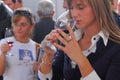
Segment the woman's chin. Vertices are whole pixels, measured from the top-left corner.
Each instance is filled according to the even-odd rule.
[[[85,28],[81,25],[76,25],[76,28],[80,29],[84,29]]]

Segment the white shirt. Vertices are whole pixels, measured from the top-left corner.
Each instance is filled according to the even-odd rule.
[[[30,39],[28,43],[23,43],[16,41],[14,37],[11,37],[7,39],[2,39],[0,42],[0,46],[4,43],[6,43],[6,40],[11,40],[13,41],[13,45],[11,49],[6,55],[6,64],[5,73],[3,74],[4,80],[33,80],[33,76],[34,72],[33,69],[33,65],[36,59],[36,43]],[[11,52],[12,56],[8,55],[9,54],[10,54]],[[2,54],[1,51],[0,49],[0,54]]]
[[[91,40],[92,44],[91,45],[87,50],[83,51],[83,53],[86,57],[91,53],[93,53],[93,55],[96,50],[96,44],[101,36],[101,39],[102,37],[105,47],[107,45],[109,34],[105,36],[103,32],[101,30],[97,35],[93,36]],[[80,80],[101,80],[99,76],[97,74],[95,70],[93,70],[89,75],[84,78],[80,78]],[[47,74],[43,74],[39,71],[38,70],[38,74],[40,78],[40,79],[45,80],[48,78],[50,80],[52,79],[52,69],[51,72]],[[76,63],[72,61],[71,64],[73,69],[74,67],[75,69]]]

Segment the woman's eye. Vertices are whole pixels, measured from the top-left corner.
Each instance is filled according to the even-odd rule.
[[[21,24],[21,27],[23,27],[27,26],[27,24]]]
[[[79,10],[83,9],[85,7],[82,5],[80,5],[78,6]]]
[[[73,7],[70,7],[70,10],[73,10]]]

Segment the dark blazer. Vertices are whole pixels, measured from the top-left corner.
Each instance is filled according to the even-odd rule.
[[[97,73],[98,75],[101,79],[102,80],[120,80],[120,44],[114,43],[113,41],[109,40],[107,46],[104,45],[102,38],[100,38],[100,39],[97,43],[97,48],[95,53],[92,53],[87,57],[94,69]],[[70,60],[61,50],[57,50],[60,51],[56,53],[55,59],[52,66],[53,68],[53,76],[52,80],[63,80],[64,77],[65,79],[66,80],[80,80],[81,74],[79,69],[77,65],[75,69],[72,69],[71,67]]]
[[[11,28],[11,20],[12,12],[10,11],[9,10],[5,5],[6,4],[3,4],[0,0],[0,39],[4,38],[5,32],[5,28]]]
[[[51,32],[52,29],[53,31],[54,27],[54,23],[55,23],[52,18],[43,18],[37,23],[36,23],[33,33],[33,40],[39,43],[41,43],[41,42],[47,34]]]
[[[3,80],[3,76],[0,76],[0,80]]]

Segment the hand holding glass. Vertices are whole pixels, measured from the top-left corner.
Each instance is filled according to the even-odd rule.
[[[13,36],[13,33],[11,29],[10,28],[6,28],[5,34],[5,38],[9,46],[12,47],[13,41],[13,39],[7,38]],[[13,56],[13,54],[9,52],[7,55],[12,56]]]
[[[59,16],[55,24],[55,29],[60,29],[64,31],[64,32],[68,31],[66,27],[69,25],[71,26],[74,31],[75,27],[75,19],[74,21],[71,17],[70,19],[69,12],[70,11],[65,11],[64,13],[60,15],[60,18]],[[42,45],[43,44],[49,47],[50,49],[51,47],[51,51],[52,49],[55,53],[57,51],[55,47],[52,43],[47,40],[43,40],[41,44]],[[41,52],[44,52],[43,49],[40,49],[43,51],[39,51]],[[42,54],[44,53],[39,53]]]

